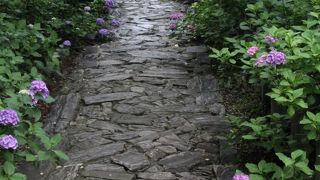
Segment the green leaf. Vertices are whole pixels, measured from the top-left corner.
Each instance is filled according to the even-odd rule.
[[[294,160],[298,158],[300,156],[304,154],[305,152],[301,150],[295,150],[295,151],[291,153],[292,160],[293,158]]]
[[[48,154],[43,151],[40,151],[37,153],[39,160],[40,161],[48,160],[49,158]]]
[[[303,99],[300,99],[295,102],[295,103],[302,108],[306,108],[304,109],[308,108],[308,104],[303,101]]]
[[[312,170],[308,167],[306,163],[300,162],[299,162],[294,165],[297,167],[299,167],[297,168],[306,174],[310,176],[313,174],[313,170]]]
[[[69,157],[63,152],[59,150],[54,150],[54,153],[61,159],[65,160],[69,160]]]
[[[12,162],[6,161],[3,166],[4,172],[9,175],[10,175],[14,174],[15,170],[15,166],[11,163]]]
[[[315,165],[315,167],[316,171],[320,172],[320,165]]]
[[[245,165],[247,169],[248,169],[250,173],[256,173],[260,174],[261,172],[256,164],[248,163]]]
[[[295,112],[295,110],[293,106],[289,106],[287,111],[289,116],[292,116],[290,117],[294,116]]]
[[[276,153],[277,157],[286,165],[284,166],[289,166],[293,164],[295,162],[293,160],[282,153]]]
[[[257,174],[250,174],[249,178],[251,179],[249,180],[264,180],[266,179],[262,176]]]
[[[10,180],[27,180],[27,179],[26,175],[19,173],[15,173],[14,175],[10,177]]]
[[[252,140],[257,139],[257,138],[251,135],[243,135],[242,138],[248,140]]]
[[[28,153],[26,156],[26,161],[27,161],[31,162],[36,160],[36,157],[33,155]]]
[[[62,134],[58,134],[54,135],[50,140],[52,148],[53,147],[57,146],[60,142],[62,138],[61,135]]]

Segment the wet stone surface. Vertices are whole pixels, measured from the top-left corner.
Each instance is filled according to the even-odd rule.
[[[170,32],[168,28],[170,23],[168,17],[173,12],[185,11],[186,7],[176,1],[164,0],[117,0],[118,4],[114,14],[123,24],[114,31],[117,36],[114,41],[105,44],[87,47],[83,53],[79,55],[74,72],[70,73],[70,79],[52,109],[46,122],[46,131],[51,132],[61,132],[66,143],[64,150],[71,159],[61,164],[61,168],[54,167],[40,170],[46,173],[42,176],[43,180],[53,179],[70,180],[132,180],[136,179],[157,180],[208,180],[229,178],[234,171],[233,166],[225,166],[224,163],[230,164],[236,152],[223,141],[219,141],[218,137],[226,136],[230,127],[224,119],[225,112],[217,81],[210,71],[209,60],[206,53],[208,48],[191,44],[184,44],[177,47],[175,41],[169,38]],[[29,179],[42,179],[37,177]]]

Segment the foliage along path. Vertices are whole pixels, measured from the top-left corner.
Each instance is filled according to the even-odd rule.
[[[65,141],[64,148],[71,159],[49,173],[44,171],[44,179],[48,180],[67,179],[105,179],[120,180],[143,179],[168,180],[175,179],[188,179],[193,180],[212,179],[216,176],[223,180],[228,172],[233,176],[233,172],[219,164],[228,164],[232,159],[235,152],[228,146],[226,142],[218,139],[217,135],[225,135],[228,131],[228,125],[223,121],[224,109],[221,96],[218,92],[217,82],[210,72],[210,64],[204,47],[198,46],[177,47],[173,41],[169,39],[169,22],[168,17],[171,13],[183,10],[184,5],[171,1],[149,0],[126,0],[119,3],[120,8],[116,11],[120,12],[122,25],[116,32],[117,39],[112,42],[98,46],[88,47],[78,61],[77,68],[68,76],[70,80],[57,101],[49,117],[46,129],[49,131],[62,132]]]

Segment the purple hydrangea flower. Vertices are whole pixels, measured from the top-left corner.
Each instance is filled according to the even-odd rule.
[[[63,45],[66,47],[70,47],[71,45],[71,41],[69,40],[65,40],[64,42],[63,40]]]
[[[18,145],[18,142],[16,138],[11,135],[5,135],[1,137],[0,138],[0,147],[3,149],[15,149],[13,150],[17,149]]]
[[[169,16],[169,19],[172,20],[176,20],[181,19],[184,15],[185,14],[181,13],[177,12],[179,13],[174,13]]]
[[[266,64],[274,65],[278,65],[283,64],[285,63],[287,58],[285,54],[284,53],[273,50],[273,51],[270,52],[267,56],[265,62],[266,60]]]
[[[173,23],[171,24],[170,24],[169,28],[170,30],[174,30],[177,29],[177,24]]]
[[[120,21],[119,21],[115,19],[113,19],[111,23],[112,26],[115,27],[119,27],[120,25]]]
[[[267,56],[268,55],[264,54],[260,56],[257,60],[255,64],[257,66],[262,66],[266,64],[266,60]]]
[[[40,94],[44,99],[45,97],[45,99],[49,97],[49,91],[45,83],[46,82],[44,82],[40,80],[35,80],[31,82],[31,85],[29,89],[29,95],[31,96],[33,104],[36,104],[38,101],[35,96],[38,94]]]
[[[17,111],[15,111],[11,109],[5,109],[0,111],[0,125],[17,125],[20,121],[20,120],[16,112]]]
[[[254,46],[250,47],[247,51],[247,53],[251,56],[255,55],[259,50],[260,49],[256,46]]]
[[[232,180],[250,180],[249,176],[245,174],[244,174],[240,173],[242,174],[237,174],[233,176]]]
[[[92,9],[88,6],[85,6],[84,9],[84,11],[88,12]]]
[[[96,24],[101,26],[102,25],[106,22],[105,21],[103,18],[97,18],[96,20]]]
[[[104,37],[110,34],[110,30],[106,29],[101,29],[98,31],[101,36]]]
[[[115,4],[114,0],[105,0],[105,6],[109,8],[113,8],[115,5]]]
[[[272,36],[273,35],[267,35],[265,38],[266,43],[271,44],[275,43],[279,40],[277,38]]]

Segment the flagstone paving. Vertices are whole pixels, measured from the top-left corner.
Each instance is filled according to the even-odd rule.
[[[224,118],[225,111],[216,78],[211,75],[210,61],[207,56],[205,47],[188,44],[177,46],[175,41],[169,38],[169,22],[168,17],[171,13],[184,11],[186,7],[178,2],[166,0],[127,0],[118,2],[119,7],[113,12],[120,18],[122,25],[115,32],[117,37],[114,41],[101,45],[87,47],[85,51],[76,60],[78,64],[75,69],[68,77],[69,79],[53,107],[46,124],[47,132],[63,133],[64,142],[62,147],[69,156],[70,160],[57,167],[49,168],[48,164],[42,166],[46,168],[42,177],[47,180],[100,180],[104,179],[119,180],[147,179],[152,180],[207,180],[211,179],[230,180],[233,173],[232,161],[236,152],[224,141],[217,137],[227,135],[229,127]]]

